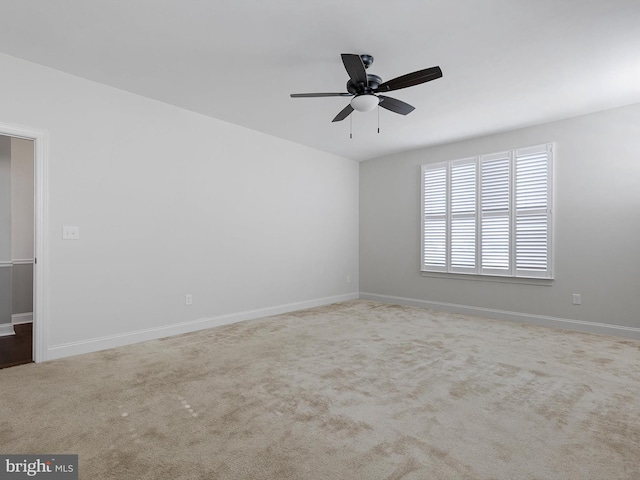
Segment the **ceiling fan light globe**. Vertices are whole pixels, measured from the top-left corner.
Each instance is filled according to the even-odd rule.
[[[362,112],[366,112],[372,110],[378,105],[379,101],[378,97],[372,94],[362,94],[354,97],[351,101],[351,106],[356,110]]]

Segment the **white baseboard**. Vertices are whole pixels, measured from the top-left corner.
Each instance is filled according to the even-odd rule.
[[[361,292],[359,298],[373,301],[426,308],[454,313],[484,317],[488,318],[569,330],[636,339],[640,339],[640,328],[591,322],[579,320],[569,319],[492,309],[409,298]]]
[[[12,323],[8,323],[4,324],[0,324],[0,337],[14,335],[15,333]]]
[[[292,303],[276,306],[201,319],[149,329],[141,330],[58,345],[50,346],[47,351],[46,361],[81,354],[89,353],[122,346],[196,331],[244,321],[276,315],[345,301],[359,299],[359,293],[346,294],[306,301]]]
[[[31,323],[33,323],[33,312],[27,312],[29,313],[12,314],[12,324],[15,325]]]

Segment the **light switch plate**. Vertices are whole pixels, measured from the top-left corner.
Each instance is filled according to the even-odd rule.
[[[80,238],[79,230],[79,226],[63,226],[63,239],[72,240],[76,240]]]

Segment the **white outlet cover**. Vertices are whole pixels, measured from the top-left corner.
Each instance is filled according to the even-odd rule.
[[[63,239],[72,240],[77,240],[80,238],[79,227],[77,226],[63,226]]]

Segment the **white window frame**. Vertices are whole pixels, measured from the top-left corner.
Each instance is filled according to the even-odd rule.
[[[553,142],[445,162],[421,165],[421,203],[420,258],[421,272],[496,277],[553,279],[553,169],[555,148]],[[527,184],[539,189],[540,195],[532,200],[546,199],[546,205],[517,210],[516,205],[516,180],[519,168],[526,174],[524,165],[528,157],[537,155],[540,160],[546,155],[546,184],[540,181],[541,170],[537,169],[537,184]],[[458,166],[475,164],[475,208],[473,212],[459,213],[452,212],[452,170]],[[454,218],[474,218],[475,224],[475,259],[473,266],[469,266],[469,256],[465,257],[468,265],[452,265],[452,226]],[[443,168],[445,172],[446,211],[433,215],[425,214],[428,202],[425,196],[425,177],[436,169],[441,173]],[[508,160],[508,199],[498,196],[487,201],[497,201],[491,208],[483,209],[483,184],[487,190],[498,188],[498,194],[502,192],[497,184],[505,185],[504,173],[498,171],[498,175],[493,184],[483,183],[483,165],[496,161],[497,168],[501,167],[499,160]],[[493,258],[487,255],[487,261],[491,260],[494,268],[485,267],[483,255],[483,227],[488,230],[487,218],[508,218],[508,266],[504,263],[507,259],[504,249],[504,223],[495,222],[497,233],[496,254]],[[426,230],[429,219],[445,220],[444,244],[441,235],[433,241],[429,241]],[[426,263],[425,250],[441,252],[444,247],[444,264],[432,265]],[[522,236],[516,239],[517,222],[527,219],[531,225],[530,231],[521,230]],[[517,189],[521,199],[525,198],[529,191]]]

